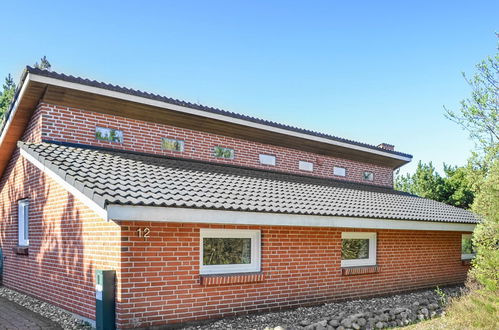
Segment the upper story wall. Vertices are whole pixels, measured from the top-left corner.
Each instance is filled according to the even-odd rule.
[[[294,149],[266,144],[161,124],[137,120],[94,112],[86,110],[41,103],[33,115],[30,125],[30,140],[38,141],[40,139],[89,145],[192,159],[285,172],[299,174],[392,187],[393,183],[393,172],[391,168],[340,158],[326,156]],[[118,130],[123,134],[122,142],[112,142],[96,139],[96,127]],[[162,138],[173,139],[183,141],[183,151],[175,151],[167,150],[162,147]],[[216,146],[233,149],[233,159],[216,158],[214,150]],[[275,165],[265,165],[260,163],[260,154],[275,156]],[[307,162],[312,164],[312,171],[299,169],[299,162]],[[333,175],[334,167],[345,168],[345,176]],[[365,179],[365,171],[373,174],[372,181]]]

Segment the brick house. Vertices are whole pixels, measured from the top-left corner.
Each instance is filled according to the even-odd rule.
[[[156,95],[57,73],[27,67],[12,105],[1,128],[0,148],[1,244],[4,255],[4,285],[52,303],[87,319],[95,319],[95,269],[116,270],[116,327],[123,328],[177,323],[261,311],[266,311],[337,300],[379,295],[464,281],[472,253],[467,244],[478,219],[468,211],[393,190],[393,171],[411,160],[412,156],[397,151],[389,144],[374,146]]]

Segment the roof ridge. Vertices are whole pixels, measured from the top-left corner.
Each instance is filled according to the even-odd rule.
[[[104,89],[110,90],[140,97],[152,99],[207,112],[223,115],[252,122],[271,126],[327,139],[359,146],[396,155],[412,158],[412,155],[397,151],[385,149],[371,144],[352,140],[332,135],[290,125],[259,118],[214,107],[194,103],[136,89],[128,88],[123,86],[75,76],[36,68],[30,66],[26,66],[26,71],[33,74],[41,75],[47,77]]]

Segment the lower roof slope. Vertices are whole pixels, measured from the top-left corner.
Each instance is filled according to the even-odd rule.
[[[478,218],[471,212],[428,199],[422,198],[388,188],[296,175],[287,174],[159,156],[80,146],[49,143],[18,143],[20,148],[104,208],[109,204],[198,208],[239,211],[249,211],[292,214],[333,216],[468,223],[478,223]]]

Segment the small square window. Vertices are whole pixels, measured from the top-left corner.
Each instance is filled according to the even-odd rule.
[[[464,234],[462,235],[461,246],[461,259],[465,260],[474,258],[476,252],[472,242],[472,234]]]
[[[216,158],[233,159],[234,159],[235,155],[235,153],[234,149],[222,147],[220,146],[215,146],[213,150],[214,151],[214,155]]]
[[[303,161],[299,161],[299,168],[300,170],[312,172],[313,170],[313,163],[311,162]]]
[[[363,179],[367,181],[373,181],[374,179],[374,174],[373,172],[365,171],[363,174]]]
[[[123,143],[123,131],[115,129],[102,127],[96,127],[95,130],[95,136],[97,140],[105,141],[109,142],[118,143]]]
[[[162,138],[161,146],[163,150],[168,150],[172,151],[183,152],[184,150],[184,141],[175,139],[166,138]]]
[[[276,156],[272,155],[264,154],[259,154],[259,160],[260,164],[267,165],[275,166],[276,164]]]
[[[200,274],[222,274],[229,273],[260,272],[260,230],[235,230],[213,229],[200,229],[200,250],[201,254],[200,259]]]
[[[333,174],[336,176],[340,176],[345,177],[346,175],[346,168],[340,167],[334,167],[333,170]]]
[[[18,246],[29,246],[29,200],[24,199],[18,201]]]
[[[376,265],[376,233],[342,232],[342,239],[341,264],[342,267],[369,266]]]

